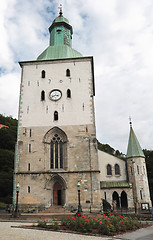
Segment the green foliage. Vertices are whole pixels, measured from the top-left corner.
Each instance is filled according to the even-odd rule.
[[[0,202],[0,209],[6,209],[7,204],[6,204],[2,202]]]
[[[111,206],[109,202],[106,201],[108,200],[102,199],[103,205],[103,211],[108,212],[109,211],[110,213],[111,209]]]
[[[48,221],[47,220],[41,221],[40,219],[37,223],[39,227],[44,228],[46,227]]]
[[[115,151],[114,149],[107,144],[103,144],[98,141],[98,149],[102,151],[106,152],[113,155]]]
[[[17,120],[12,118],[13,117],[6,117],[0,114],[0,124],[2,124],[7,126],[10,128],[1,128],[0,131],[0,148],[2,149],[6,149],[14,151],[15,147],[15,145],[17,134]]]
[[[123,156],[123,154],[118,150],[116,150],[109,145],[107,144],[103,144],[98,141],[97,140],[98,145],[98,149],[107,153],[115,156],[119,158],[124,159]]]
[[[12,201],[13,187],[13,181],[14,155],[15,147],[17,132],[17,120],[12,118],[13,117],[6,117],[0,114],[0,124],[2,124],[10,127],[8,128],[1,128],[0,131],[0,201],[6,203],[11,203]]]
[[[96,219],[92,217],[80,216],[74,217],[68,217],[60,222],[62,223],[60,225],[59,222],[53,218],[54,219],[50,221],[48,220],[40,221],[38,222],[38,226],[44,228],[57,230],[58,229],[71,230],[71,231],[87,233],[94,233],[105,235],[113,235],[118,233],[119,232],[124,232],[128,230],[134,230],[138,229],[143,226],[141,225],[143,224],[139,223],[137,219],[132,219],[131,217],[121,216],[116,216],[109,214],[109,216],[105,216],[105,214],[103,214],[100,219]]]

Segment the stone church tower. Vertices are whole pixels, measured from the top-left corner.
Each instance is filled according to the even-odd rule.
[[[136,205],[137,203],[137,207],[142,208],[140,209],[146,208],[146,204],[148,204],[148,206],[152,207],[150,196],[148,180],[146,167],[145,158],[144,154],[139,143],[135,134],[132,127],[132,123],[130,121],[130,133],[128,145],[127,154],[127,162],[128,178],[129,184],[133,185],[132,186],[133,194],[133,200]]]
[[[81,203],[83,210],[92,208],[96,209],[100,209],[100,184],[96,136],[94,106],[94,97],[95,93],[94,84],[94,78],[93,57],[84,57],[78,52],[71,47],[73,30],[67,19],[63,17],[62,9],[60,11],[59,16],[54,20],[49,29],[50,35],[50,46],[34,61],[19,62],[22,70],[19,111],[19,122],[15,170],[16,182],[20,184],[19,206],[22,208],[32,207],[45,208],[54,205],[61,205],[68,209],[76,208],[78,203],[77,186],[78,180],[81,185]]]

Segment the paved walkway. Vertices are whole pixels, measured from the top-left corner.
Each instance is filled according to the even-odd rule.
[[[153,240],[153,226],[143,229],[141,229],[131,233],[120,235],[112,237],[101,237],[89,236],[77,234],[64,233],[48,231],[40,230],[18,228],[16,228],[11,227],[11,226],[15,226],[28,225],[30,226],[34,223],[8,222],[0,222],[0,240],[40,240],[44,239],[47,240],[57,240],[55,239],[65,240],[114,240]]]
[[[117,238],[113,238],[115,239],[132,240],[153,240],[153,226],[152,226],[145,228],[137,230],[137,231],[130,233],[129,233],[122,235],[118,235]]]
[[[31,225],[33,225],[31,223],[27,224],[29,223],[10,222],[0,222],[0,240],[42,240],[54,240],[58,239],[61,240],[102,240],[100,239],[107,240],[111,240],[112,238],[103,237],[105,238],[98,237],[88,236],[77,234],[64,233],[48,231],[28,229],[16,228],[12,228],[11,226]]]

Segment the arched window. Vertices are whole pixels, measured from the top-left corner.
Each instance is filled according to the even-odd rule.
[[[139,166],[137,164],[137,172],[139,175]]]
[[[113,202],[114,201],[116,201],[116,206],[119,210],[120,206],[119,195],[118,194],[115,190],[112,195]]]
[[[59,135],[57,134],[55,134],[51,141],[50,150],[51,155],[50,164],[50,168],[52,169],[63,168],[63,141]]]
[[[32,135],[32,129],[30,129],[29,133],[29,137],[33,136]]]
[[[45,78],[45,73],[44,69],[41,73],[41,77],[44,78]]]
[[[70,70],[68,68],[66,71],[66,76],[69,77],[70,77]]]
[[[66,143],[60,134],[56,133],[55,133],[52,138],[51,140],[50,147],[50,167],[51,169],[64,168],[64,160],[66,156],[65,157],[66,147]]]
[[[121,206],[122,208],[126,208],[127,210],[128,206],[128,202],[127,195],[125,191],[122,191],[121,196]]]
[[[120,175],[120,168],[118,164],[115,164],[115,175]]]
[[[44,101],[45,99],[45,93],[44,89],[41,93],[41,101]]]
[[[131,167],[130,165],[130,170],[132,176],[133,174],[132,165]]]
[[[28,171],[30,171],[30,163],[28,163]]]
[[[31,144],[29,144],[29,152],[31,152]]]
[[[140,190],[140,197],[142,201],[143,199],[142,190]]]
[[[30,193],[30,186],[28,186],[28,193]]]
[[[108,164],[107,167],[107,175],[112,175],[112,168],[110,164]]]
[[[48,150],[44,152],[46,159],[50,160],[48,163],[48,167],[51,169],[56,169],[67,168],[67,137],[65,133],[60,128],[56,127],[54,127],[47,132],[44,137],[43,142],[45,145],[45,149]]]
[[[67,91],[67,98],[71,98],[71,90],[69,88]]]
[[[56,110],[54,113],[54,121],[57,121],[58,119],[58,112]]]

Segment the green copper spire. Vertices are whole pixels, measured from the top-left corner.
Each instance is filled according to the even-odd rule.
[[[130,123],[130,133],[128,145],[127,154],[127,158],[132,157],[143,157],[145,158],[144,154],[139,143],[135,134],[133,130],[131,120]]]
[[[78,52],[72,48],[72,37],[73,31],[72,27],[67,19],[63,17],[62,8],[60,4],[60,9],[59,16],[55,18],[55,19],[49,28],[50,36],[50,46],[38,56],[37,60],[50,60],[54,59],[73,58],[82,57],[82,54]]]

